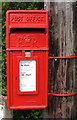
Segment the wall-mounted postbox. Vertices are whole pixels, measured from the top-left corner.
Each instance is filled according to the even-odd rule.
[[[6,14],[6,43],[7,63],[7,104],[8,108],[13,109],[35,109],[46,108],[48,104],[48,12],[44,10],[9,10]]]

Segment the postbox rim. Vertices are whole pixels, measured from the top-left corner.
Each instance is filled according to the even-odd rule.
[[[48,13],[48,11],[46,10],[9,10],[5,13],[7,14],[12,13],[24,13],[28,12],[35,13]]]

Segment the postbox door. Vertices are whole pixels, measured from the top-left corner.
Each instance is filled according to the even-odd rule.
[[[12,56],[13,54],[11,65],[13,64],[12,68],[13,68],[12,82],[13,84],[10,92],[11,92],[12,95],[10,108],[15,109],[28,108],[26,109],[39,108],[43,108],[47,107],[48,96],[47,93],[48,89],[46,89],[48,85],[47,80],[46,82],[47,76],[45,73],[47,72],[47,65],[48,67],[47,63],[48,59],[47,60],[48,54],[48,53],[44,51],[42,51],[42,55],[40,51],[35,51],[33,52],[32,50],[32,56],[30,57],[23,57],[23,52],[21,51],[17,51],[19,52],[12,52]],[[22,68],[20,68],[20,65],[25,63],[22,63],[26,61],[31,62],[30,60],[33,60],[34,63],[31,63],[34,65],[29,67],[36,67],[31,69],[34,69],[34,71],[33,75],[36,74],[34,77],[35,77],[35,81],[32,81],[36,83],[32,84],[29,85],[35,85],[34,88],[36,90],[30,90],[30,88],[31,87],[27,86],[27,88],[23,87],[25,88],[22,87],[23,85],[25,85],[23,86],[28,85],[29,81],[27,84],[27,80],[24,84],[22,84],[22,86],[20,84],[20,80],[22,83],[23,79],[22,82],[20,79],[20,75],[21,77],[20,73],[23,72],[24,72]],[[25,68],[28,69],[30,68]],[[21,71],[19,70],[22,69]],[[21,86],[21,87],[20,89],[20,85]],[[25,54],[25,51],[24,52]],[[26,78],[25,79],[26,81]]]

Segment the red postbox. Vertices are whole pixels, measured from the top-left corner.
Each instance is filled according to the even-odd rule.
[[[35,109],[46,108],[48,104],[48,12],[44,10],[9,10],[6,14],[6,43],[7,63],[7,104],[8,108],[13,109]]]

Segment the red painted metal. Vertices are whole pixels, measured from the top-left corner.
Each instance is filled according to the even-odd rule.
[[[48,104],[48,12],[44,10],[9,10],[6,14],[6,44],[7,62],[7,105],[9,109],[35,109],[46,108]],[[36,91],[31,91],[23,92],[19,90],[20,88],[20,79],[19,74],[20,69],[19,64],[20,60],[35,60],[36,62]],[[30,56],[25,56],[25,52],[30,52]]]
[[[63,97],[66,96],[64,97],[76,95],[77,93],[77,92],[73,92],[75,93],[71,93],[67,94],[69,93],[65,94],[60,94],[52,93],[48,93],[48,95],[50,95],[59,97]]]
[[[77,58],[77,56],[52,56],[54,57],[49,57],[49,59],[68,59]]]

